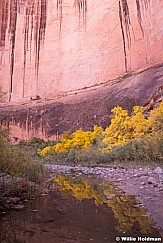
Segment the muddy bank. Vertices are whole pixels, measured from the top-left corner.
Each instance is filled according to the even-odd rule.
[[[159,167],[151,169],[152,168],[134,168],[112,167],[93,167],[95,168],[88,167],[74,166],[76,167],[71,166],[53,165],[46,165],[47,168],[51,170],[52,174],[51,175],[53,178],[54,174],[63,173],[71,173],[72,171],[76,172],[75,171],[86,174],[92,174],[98,177],[107,181],[112,182],[121,189],[122,189],[124,193],[129,194],[137,196],[136,197],[146,208],[150,217],[155,221],[157,227],[163,232],[163,206],[162,202],[163,194],[163,170]]]

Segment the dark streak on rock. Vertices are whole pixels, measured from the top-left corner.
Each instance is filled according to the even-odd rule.
[[[128,5],[127,0],[121,0],[122,7],[123,13],[123,17],[124,21],[122,22],[124,22],[125,30],[126,38],[127,36],[128,47],[130,50],[131,43],[130,28],[131,23],[130,20],[129,9]]]
[[[23,98],[24,96],[24,89],[25,83],[24,85],[25,78],[26,64],[27,52],[29,48],[32,49],[31,47],[33,38],[35,43],[35,70],[38,77],[39,64],[40,50],[41,45],[43,42],[45,37],[46,21],[46,17],[47,1],[45,0],[32,1],[22,0],[4,0],[0,2],[0,25],[1,23],[0,32],[0,47],[5,46],[6,34],[8,28],[8,33],[10,40],[11,47],[10,60],[10,96],[13,91],[13,77],[15,58],[15,50],[16,32],[17,18],[18,14],[23,14],[25,18],[24,29],[24,58],[23,65],[24,69],[23,80]],[[30,53],[30,61],[31,59],[31,51]],[[12,98],[10,97],[9,100]]]
[[[127,61],[126,46],[125,36],[124,32],[123,23],[122,14],[121,3],[119,0],[119,15],[121,27],[122,35],[123,43],[124,53],[125,67],[125,71],[127,72],[128,71],[127,66]]]
[[[57,0],[57,12],[59,20],[59,25],[60,23],[59,30],[59,34],[61,32],[62,26],[62,19],[63,17],[62,12],[63,8],[62,10],[63,6],[63,0]]]
[[[15,53],[15,48],[16,32],[17,16],[17,0],[15,0],[10,2],[10,19],[9,26],[10,36],[11,50],[10,73],[10,78],[11,76],[10,83],[10,94],[9,101],[11,98],[11,94],[13,91],[13,75],[14,67],[15,55],[14,51]]]
[[[125,68],[126,73],[128,70],[127,58],[126,43],[127,41],[129,51],[130,51],[131,45],[131,40],[130,29],[131,23],[130,18],[129,9],[128,5],[127,0],[119,0],[119,13],[120,23],[121,27],[122,35],[124,50]],[[149,6],[150,2],[150,0],[141,0],[141,4],[140,5],[140,0],[136,0],[137,14],[138,21],[141,29],[142,35],[144,38],[144,33],[142,25],[142,21],[141,6],[145,8],[145,10],[147,10]]]
[[[38,31],[38,34],[36,42],[37,42],[36,55],[37,59],[36,64],[36,69],[37,75],[38,77],[39,63],[40,51],[41,43],[45,42],[44,41],[45,36],[46,24],[46,7],[47,1],[45,0],[41,0],[40,13],[40,19]]]
[[[86,23],[86,19],[87,7],[87,0],[75,0],[74,3],[75,7],[79,8],[78,9],[79,15],[79,23],[81,19],[81,14],[83,19],[84,20],[82,20],[84,24]]]
[[[1,1],[0,4],[0,21],[1,25],[0,32],[0,47],[4,46],[5,44],[5,40],[7,27],[8,19],[8,1],[4,0],[3,4]]]
[[[142,18],[141,14],[140,1],[138,0],[136,0],[137,12],[137,16],[140,27],[142,32],[142,36],[144,37],[144,33],[142,25]]]
[[[26,64],[26,60],[27,52],[29,49],[31,50],[33,32],[33,25],[34,19],[33,21],[34,9],[34,2],[31,2],[26,5],[24,5],[25,11],[25,13],[23,13],[25,16],[24,36],[24,58],[23,65],[24,63],[23,72],[23,98],[25,95],[25,82]],[[19,9],[21,9],[21,3],[19,3]],[[30,62],[31,60],[31,51],[30,52]],[[30,39],[29,37],[30,34]],[[21,10],[20,11],[21,13]]]

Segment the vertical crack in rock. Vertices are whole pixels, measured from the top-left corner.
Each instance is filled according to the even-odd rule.
[[[146,11],[148,9],[150,2],[150,0],[143,0],[142,3],[143,4],[144,4]]]
[[[128,48],[130,48],[131,44],[130,28],[131,23],[130,20],[129,10],[127,0],[121,0],[123,13],[124,24],[125,28],[125,32],[127,39],[128,44]]]
[[[138,20],[142,33],[142,34],[144,38],[144,33],[142,25],[142,19],[141,8],[147,11],[147,9],[148,9],[150,4],[150,0],[143,0],[139,1],[141,0],[136,0],[137,12],[137,16]]]
[[[0,47],[5,46],[6,30],[7,30],[8,20],[8,9],[9,5],[7,0],[4,0],[0,2],[0,25],[1,23],[0,32]]]
[[[35,70],[38,77],[39,64],[41,44],[43,44],[45,36],[46,22],[47,0],[4,0],[0,2],[0,47],[5,46],[6,36],[8,34],[10,42],[11,47],[10,58],[10,86],[9,91],[10,95],[9,100],[11,100],[11,94],[13,91],[13,78],[15,59],[15,53],[17,22],[18,14],[24,15],[24,46],[23,50],[24,54],[23,67],[24,71],[23,72],[23,98],[24,94],[25,85],[24,83],[25,79],[27,52],[30,48],[29,56],[30,54],[30,62],[31,60],[31,54],[33,40],[35,47]],[[8,28],[8,33],[7,32]]]
[[[126,46],[125,33],[124,32],[123,23],[122,14],[121,3],[119,0],[119,15],[121,28],[122,34],[123,44],[124,54],[125,68],[126,73],[127,71],[127,61]]]
[[[131,41],[130,28],[132,27],[131,24],[129,10],[128,4],[127,0],[119,0],[119,16],[121,29],[123,42],[124,51],[125,67],[126,72],[128,71],[128,67],[127,52],[127,46],[128,44],[128,49],[130,52],[131,46]],[[146,11],[148,9],[150,2],[150,0],[136,0],[137,14],[138,21],[141,29],[142,35],[144,38],[144,33],[142,25],[142,21],[141,6],[142,4],[142,8],[144,7]],[[127,45],[126,43],[127,41]]]
[[[11,52],[10,69],[10,95],[9,100],[11,100],[11,94],[13,91],[13,74],[14,70],[15,54],[15,47],[16,33],[17,17],[17,0],[12,0],[10,3],[10,17],[9,26],[10,38],[11,48]]]
[[[38,77],[39,64],[40,54],[40,50],[41,44],[43,44],[45,36],[46,24],[46,13],[47,5],[46,7],[47,1],[45,0],[39,0],[41,1],[40,4],[41,4],[40,9],[40,17],[38,14],[38,17],[36,27],[36,40],[35,38],[36,44],[36,71]]]
[[[25,81],[26,65],[26,57],[28,48],[29,30],[29,26],[30,20],[29,20],[31,13],[31,8],[29,8],[28,4],[25,10],[25,20],[24,35],[24,58],[23,65],[24,63],[23,70],[23,96],[22,94],[23,98],[25,94]]]
[[[141,11],[140,4],[140,0],[136,0],[137,12],[137,16],[139,24],[141,29],[142,35],[144,38],[144,33],[142,25],[142,20]]]
[[[85,26],[86,22],[86,18],[87,8],[87,0],[75,0],[74,3],[75,7],[79,8],[78,9],[79,15],[79,24],[81,21],[81,15],[82,17],[82,22]]]
[[[59,34],[61,32],[62,26],[63,11],[63,0],[57,0],[57,12],[59,20],[60,27],[59,28]]]
[[[25,10],[24,16],[25,14],[24,31],[24,52],[23,71],[24,69],[23,78],[23,98],[25,95],[25,80],[26,66],[27,52],[29,49],[29,59],[31,63],[32,59],[31,61],[32,40],[34,39],[35,53],[35,73],[38,79],[39,64],[40,58],[40,52],[41,46],[44,42],[45,37],[46,25],[46,19],[47,1],[45,0],[41,0],[29,1],[25,0],[24,6]]]
[[[143,12],[147,11],[150,6],[150,1],[152,0],[136,0],[137,14],[138,21],[143,35],[144,37],[144,32],[142,26],[142,15],[143,17],[142,12]]]

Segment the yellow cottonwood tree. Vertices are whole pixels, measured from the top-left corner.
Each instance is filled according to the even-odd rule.
[[[143,110],[144,108],[140,106],[136,106],[133,108],[133,112],[131,116],[128,115],[128,112],[120,107],[116,107],[112,110],[113,116],[110,126],[103,131],[102,127],[95,125],[93,131],[84,131],[80,129],[71,134],[69,133],[65,133],[62,138],[60,143],[53,146],[49,146],[37,152],[42,156],[53,154],[55,152],[69,152],[73,148],[83,149],[87,149],[91,145],[97,143],[100,148],[101,144],[98,143],[102,141],[102,152],[109,152],[115,147],[121,146],[135,139],[144,139],[151,138],[151,135],[155,136],[156,140],[163,137],[163,100],[159,107],[154,110],[150,112],[149,118],[145,118],[143,114]]]
[[[78,130],[71,134],[67,135],[67,134],[62,137],[61,142],[53,146],[48,146],[41,150],[38,150],[38,154],[42,156],[44,156],[52,154],[54,152],[69,152],[73,147],[81,149],[86,149],[91,145],[95,143],[97,138],[102,132],[103,131],[102,127],[96,125],[94,126],[94,130],[93,132],[89,131],[84,131],[81,129]]]
[[[137,139],[140,138],[145,137],[149,137],[150,134],[152,129],[152,123],[149,119],[145,119],[143,112],[144,108],[140,106],[135,106],[133,109],[133,113],[131,117],[130,122],[132,128],[133,138]]]
[[[151,111],[150,114],[149,119],[152,124],[152,131],[157,132],[161,132],[162,134],[163,130],[163,101],[162,101],[159,107]]]
[[[112,147],[119,146],[124,144],[129,140],[132,138],[132,127],[130,122],[130,118],[127,111],[122,109],[121,107],[114,107],[116,108],[112,109],[112,112],[114,116],[111,121],[111,122],[110,126],[106,128],[103,134],[104,136],[103,142],[108,145],[108,151],[112,149]]]

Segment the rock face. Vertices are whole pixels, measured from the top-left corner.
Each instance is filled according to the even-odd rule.
[[[68,130],[74,131],[77,129],[81,128],[85,130],[91,130],[95,124],[99,125],[105,128],[108,126],[111,118],[111,109],[118,105],[131,112],[133,105],[145,105],[146,109],[158,106],[163,98],[163,65],[160,66],[153,68],[127,78],[122,78],[118,80],[110,86],[105,84],[95,89],[95,86],[91,89],[85,89],[80,93],[68,95],[66,97],[62,97],[56,100],[42,101],[44,100],[32,100],[29,102],[23,102],[16,105],[15,102],[10,102],[0,106],[0,124],[5,127],[9,127],[11,139],[15,142],[19,142],[19,140],[23,139],[27,140],[34,136],[45,139],[57,139],[59,135]]]
[[[31,98],[53,98],[59,95],[63,95],[67,92],[97,85],[127,73],[143,70],[149,67],[162,62],[163,58],[163,10],[163,0],[105,0],[101,1],[87,0],[4,0],[0,2],[0,84],[3,90],[7,92],[6,99],[13,101],[28,100]]]

